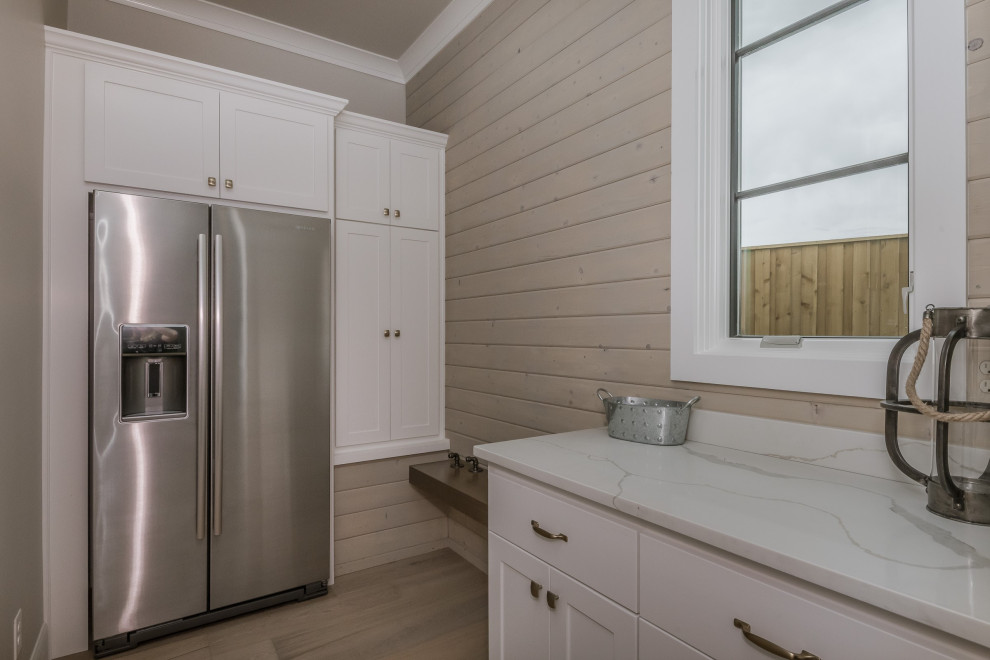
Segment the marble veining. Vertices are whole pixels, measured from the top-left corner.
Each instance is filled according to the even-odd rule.
[[[799,460],[790,460],[692,440],[679,447],[660,447],[609,439],[604,428],[477,446],[476,453],[489,462],[656,525],[990,648],[990,528],[944,519],[927,512],[925,490],[918,484],[856,473]]]

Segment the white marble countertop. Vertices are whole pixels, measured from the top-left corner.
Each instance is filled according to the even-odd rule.
[[[971,525],[938,517],[926,510],[927,495],[921,486],[692,441],[677,447],[661,447],[614,440],[602,428],[476,446],[475,453],[489,462],[796,577],[990,648],[990,527]]]

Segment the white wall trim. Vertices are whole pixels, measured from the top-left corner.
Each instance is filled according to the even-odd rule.
[[[449,4],[405,52],[400,57],[398,62],[406,82],[410,81],[419,71],[485,9],[491,4],[492,0],[452,0]]]
[[[110,0],[116,3],[150,12],[270,46],[395,82],[404,84],[406,80],[397,60],[390,58],[307,32],[202,0]]]
[[[43,622],[37,637],[29,660],[47,660],[50,658],[48,641],[48,629],[47,622]]]
[[[672,325],[671,378],[675,380],[876,398],[883,393],[886,360],[894,339],[806,339],[801,349],[759,349],[760,339],[728,337],[729,288],[729,78],[731,70],[729,0],[674,0],[672,134]],[[908,310],[912,328],[920,325],[920,311],[928,303],[944,306],[964,306],[966,289],[965,58],[958,45],[965,37],[963,5],[935,0],[912,0],[911,182],[912,246],[916,288]]]
[[[387,57],[324,37],[248,14],[204,0],[110,0],[119,4],[146,11],[273,47],[398,83],[405,84],[463,29],[489,5],[492,0],[453,0],[414,42],[398,60]]]

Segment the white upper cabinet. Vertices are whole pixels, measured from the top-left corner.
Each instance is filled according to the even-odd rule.
[[[91,182],[322,211],[330,210],[330,129],[334,112],[323,112],[246,94],[235,93],[165,75],[87,61],[85,88],[85,179]]]
[[[216,89],[129,69],[87,61],[85,68],[85,177],[87,181],[205,196],[217,196],[217,188],[209,185],[209,177],[219,177],[219,122],[220,92]]]
[[[220,101],[220,171],[223,181],[221,198],[319,210],[329,210],[329,162],[328,117],[324,114],[253,97],[224,92]]]
[[[379,135],[338,127],[335,139],[336,161],[336,215],[340,218],[390,224],[389,179],[389,138]]]
[[[336,163],[336,215],[340,218],[417,229],[438,230],[443,212],[443,155],[447,136],[353,113],[345,112],[338,116],[335,141]]]
[[[392,224],[404,227],[426,229],[437,229],[439,209],[438,202],[439,159],[437,149],[393,139],[390,144]]]

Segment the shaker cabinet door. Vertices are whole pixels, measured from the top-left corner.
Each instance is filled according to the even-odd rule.
[[[391,439],[415,438],[439,434],[439,358],[438,237],[436,232],[392,227],[391,232],[391,314],[393,337],[391,345],[391,393],[392,408]]]
[[[391,328],[389,316],[389,226],[345,221],[337,221],[335,258],[336,264],[336,446],[343,447],[388,441],[391,437],[390,370]]]
[[[125,68],[87,61],[85,68],[85,181],[212,197],[219,196],[216,180],[219,176],[219,90]]]
[[[550,615],[550,660],[637,660],[637,617],[633,613],[579,582],[555,569],[551,569],[551,592],[558,598]]]
[[[336,213],[339,218],[389,224],[391,213],[389,171],[389,138],[341,127],[336,129],[335,142],[336,161],[335,166],[336,194]]]
[[[546,660],[550,657],[549,618],[550,611],[546,603],[550,582],[550,569],[548,565],[491,532],[489,536],[488,572],[489,582],[489,660]]]
[[[393,209],[392,225],[420,229],[438,230],[439,226],[439,192],[440,188],[439,153],[437,149],[393,139],[390,146],[391,192],[391,202]]]
[[[329,168],[328,117],[323,114],[263,99],[223,92],[220,100],[221,198],[322,211],[329,210]]]

